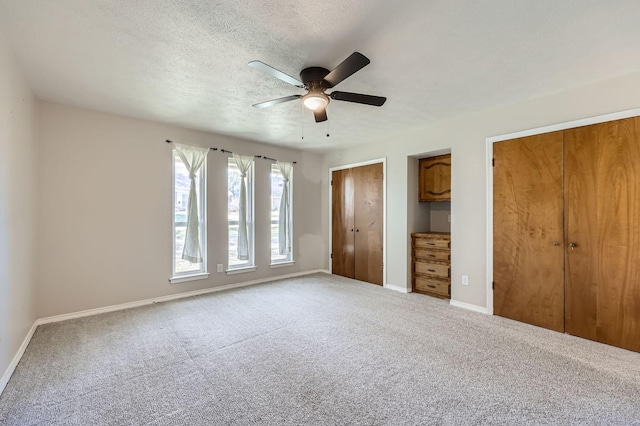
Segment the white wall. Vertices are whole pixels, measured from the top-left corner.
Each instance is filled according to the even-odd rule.
[[[36,111],[35,100],[28,86],[21,76],[10,50],[0,35],[0,378],[4,374],[36,318],[34,293],[35,279],[34,273],[36,260],[35,253],[36,181],[36,148],[35,135]]]
[[[324,267],[326,237],[321,232],[321,156],[168,125],[43,102],[40,106],[40,187],[38,315],[43,317],[279,275]],[[256,272],[228,276],[216,272],[216,263],[227,265],[227,195],[226,170],[228,155],[211,151],[208,158],[208,251],[209,279],[170,285],[172,246],[171,222],[172,148],[164,140],[221,148],[245,154],[264,155],[282,160],[295,161],[293,186],[294,242],[295,266],[269,269],[270,258],[269,177],[271,161],[256,158]]]
[[[410,288],[410,272],[407,259],[410,255],[408,240],[414,221],[412,217],[414,208],[413,190],[407,191],[408,157],[423,153],[451,149],[452,159],[452,200],[451,204],[452,260],[452,299],[482,307],[486,306],[487,261],[486,138],[523,130],[640,107],[640,73],[630,75],[532,100],[437,122],[397,135],[392,144],[387,140],[374,142],[368,145],[330,153],[325,158],[325,168],[387,156],[387,246],[395,249],[388,250],[387,267],[387,279],[390,284]],[[328,212],[326,172],[323,176],[323,211]],[[463,287],[460,283],[462,275],[469,275],[470,285]],[[323,235],[329,235],[328,220],[323,220]]]

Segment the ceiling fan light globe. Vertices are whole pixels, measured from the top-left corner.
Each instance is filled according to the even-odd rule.
[[[329,101],[327,96],[323,94],[311,94],[304,97],[303,102],[304,106],[309,109],[313,111],[318,111],[322,110],[327,106]]]

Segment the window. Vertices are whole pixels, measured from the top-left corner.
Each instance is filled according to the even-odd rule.
[[[174,148],[173,153],[173,255],[172,283],[178,281],[182,278],[198,275],[207,274],[206,213],[206,153],[202,166],[195,172],[195,186],[197,206],[197,227],[194,227],[197,240],[194,253],[190,253],[185,248],[189,210],[189,203],[191,180],[187,168]],[[193,147],[199,151],[203,149]]]
[[[241,209],[242,211],[241,198],[242,176],[234,157],[229,158],[228,163],[228,266],[228,271],[250,268],[255,267],[254,258],[254,215],[253,164],[252,157],[240,156],[244,158],[245,162],[248,166],[245,180],[246,188],[246,249],[243,250],[242,234],[240,230],[241,220]]]
[[[271,168],[271,203],[270,207],[271,239],[271,265],[293,262],[292,239],[292,175],[291,163],[288,164],[287,172],[289,176],[288,183],[288,190],[286,191],[287,203],[282,199],[285,185],[285,180],[281,168],[281,164],[273,164]]]

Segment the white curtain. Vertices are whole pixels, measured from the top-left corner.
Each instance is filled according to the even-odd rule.
[[[291,210],[289,192],[290,194],[290,181],[293,170],[293,164],[289,162],[283,162],[277,161],[276,165],[283,177],[283,186],[279,214],[279,255],[287,255],[291,250],[290,220],[291,216],[290,212]]]
[[[247,224],[247,195],[246,178],[253,162],[253,156],[247,156],[234,153],[233,158],[240,172],[241,178],[239,208],[239,225],[238,229],[237,254],[238,260],[249,260],[249,255],[248,233]]]
[[[206,148],[175,143],[173,144],[179,157],[182,161],[189,174],[190,180],[190,188],[188,200],[187,219],[187,225],[184,248],[183,247],[182,259],[187,260],[192,263],[199,263],[203,261],[199,235],[198,203],[195,180],[198,172],[205,162],[210,149]]]

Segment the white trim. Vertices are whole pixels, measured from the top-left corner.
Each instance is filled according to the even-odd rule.
[[[486,235],[486,256],[487,260],[486,277],[486,299],[487,313],[493,315],[494,311],[493,294],[493,213],[493,166],[492,162],[493,156],[493,142],[486,142],[486,180],[487,184],[486,205],[487,234]]]
[[[640,116],[640,108],[634,108],[636,109],[627,110],[585,118],[536,128],[490,137],[486,139],[486,143],[493,143],[513,139],[568,129],[617,120],[633,117]]]
[[[331,184],[333,171],[346,169],[381,163],[383,167],[383,288],[387,280],[387,198],[387,172],[386,157],[375,159],[329,168],[329,183],[328,187],[329,193],[329,242],[328,247],[329,269],[329,273],[332,273],[332,263],[331,259],[332,247],[332,186]]]
[[[37,320],[35,324],[39,325],[96,315],[111,312],[129,309],[152,304],[159,303],[216,292],[263,283],[306,275],[317,273],[328,273],[328,271],[320,269],[306,271],[288,274],[237,283],[205,289],[186,292],[163,296],[115,305],[65,314],[42,318]]]
[[[253,272],[257,270],[257,266],[245,266],[247,267],[242,267],[231,269],[229,269],[225,271],[226,275],[233,275],[237,274]]]
[[[292,266],[295,264],[295,261],[284,261],[286,262],[282,262],[274,263],[270,264],[270,268],[275,269],[273,268],[278,268]]]
[[[633,109],[580,119],[526,130],[507,134],[490,137],[486,138],[486,178],[487,186],[486,190],[487,216],[487,241],[486,250],[487,256],[486,295],[487,313],[493,315],[494,311],[493,300],[493,290],[492,286],[493,276],[493,168],[492,164],[493,152],[493,143],[519,138],[590,125],[633,117],[640,116],[640,108]]]
[[[410,289],[405,288],[407,287],[403,287],[387,283],[383,285],[383,288],[407,294],[407,293],[411,292]]]
[[[467,303],[454,300],[450,300],[450,305],[456,307],[461,308],[472,311],[484,314],[489,314],[487,308],[482,307],[475,305]]]
[[[0,395],[1,395],[9,381],[11,377],[22,357],[31,339],[38,325],[38,319],[33,324],[11,362],[5,371],[0,381]]]
[[[169,279],[170,284],[175,284],[192,281],[199,280],[207,279],[208,278],[210,274],[208,273],[199,273],[197,274],[189,275],[173,277]]]

